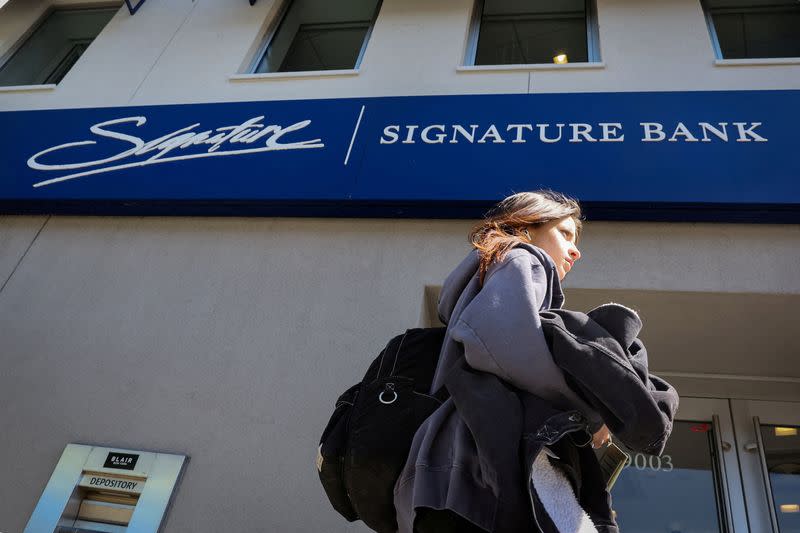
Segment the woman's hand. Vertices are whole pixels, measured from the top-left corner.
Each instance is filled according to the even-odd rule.
[[[605,424],[593,435],[592,442],[592,448],[599,448],[604,445],[611,443],[611,437],[608,429]]]

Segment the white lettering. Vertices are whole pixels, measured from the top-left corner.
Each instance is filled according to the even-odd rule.
[[[767,138],[761,136],[752,130],[763,124],[759,122],[750,123],[751,125],[747,128],[744,127],[748,124],[740,121],[732,123],[737,127],[739,134],[738,142],[749,142],[753,141],[758,142],[768,142]]]
[[[195,124],[190,126],[148,142],[140,149],[133,153],[136,155],[142,155],[154,151],[160,151],[152,157],[152,159],[157,159],[174,149],[185,143],[194,144],[190,142],[195,136],[191,133],[181,133],[196,127],[200,124]],[[216,137],[208,140],[202,142],[216,142]]]
[[[663,126],[659,123],[640,123],[644,130],[644,137],[642,138],[642,142],[660,142],[666,139],[666,135],[663,131]]]
[[[682,122],[679,122],[676,127],[672,136],[667,140],[670,142],[677,142],[677,137],[680,136],[684,137],[685,142],[698,142],[698,140],[689,130]]]
[[[706,122],[700,122],[699,124],[702,129],[703,136],[702,141],[705,142],[711,142],[711,140],[708,136],[709,132],[713,134],[720,139],[726,142],[728,141],[727,124],[726,122],[718,123],[721,128],[722,129],[718,129],[710,124]]]
[[[292,143],[282,144],[278,142],[285,134],[306,128],[307,126],[311,124],[311,120],[304,120],[285,127],[277,126],[271,126],[276,131],[268,137],[266,141],[266,147],[276,149],[285,149],[290,146],[301,144],[307,145],[309,143],[315,143],[320,141],[320,138],[313,141],[305,141],[301,143]]]
[[[624,134],[619,135],[617,131],[622,129],[622,123],[599,123],[599,126],[601,126],[602,132],[602,136],[599,140],[602,142],[624,142]]]
[[[418,125],[408,125],[406,126],[407,130],[407,134],[406,139],[401,142],[404,144],[414,144],[413,136],[415,131],[418,127]]]
[[[465,128],[460,125],[453,125],[453,134],[451,139],[449,142],[453,144],[457,143],[458,141],[456,137],[460,133],[470,144],[474,143],[475,134],[478,127],[478,125],[470,125],[471,131],[467,132]]]
[[[259,139],[268,135],[272,135],[276,130],[276,126],[271,125],[266,127],[260,131],[257,130],[253,133],[247,135],[245,142],[249,144],[254,142]],[[211,135],[212,131],[208,131],[200,134],[202,137],[205,133],[205,138],[207,138]],[[215,142],[216,137],[208,140],[210,142]]]
[[[505,143],[505,140],[501,136],[499,132],[494,124],[492,124],[478,142],[479,143],[485,143],[487,138],[491,137],[495,140],[491,141],[494,143]]]
[[[506,131],[510,131],[515,128],[516,132],[516,136],[512,143],[524,143],[526,142],[523,137],[523,129],[528,129],[526,130],[532,131],[534,127],[530,124],[509,124]]]
[[[399,133],[400,125],[391,125],[385,127],[383,131],[383,135],[380,139],[380,144],[393,144],[398,141],[399,137]]]
[[[562,137],[563,130],[564,124],[555,124],[558,129],[558,138],[548,138],[546,135],[546,129],[551,125],[547,124],[537,124],[537,128],[539,129],[539,137],[541,142],[548,143],[555,143],[560,141]]]
[[[443,143],[447,135],[444,131],[446,126],[442,125],[432,125],[423,129],[421,133],[421,138],[424,143],[429,144],[439,144]],[[429,138],[429,133],[433,130],[437,130],[441,133],[436,134],[434,139]]]
[[[583,136],[583,139],[589,142],[597,142],[590,134],[592,127],[591,125],[583,123],[570,124],[572,131],[572,136],[569,142],[574,143],[579,142],[583,142],[578,138]]]
[[[95,145],[97,141],[83,141],[63,144],[42,151],[29,158],[27,163],[30,168],[38,170],[66,170],[84,168],[88,166],[105,164],[128,157],[144,146],[144,142],[140,138],[104,129],[105,126],[135,121],[137,128],[147,122],[145,117],[128,117],[104,122],[94,125],[90,128],[91,132],[98,136],[108,138],[130,142],[134,147],[110,157],[86,163],[49,165],[38,162],[38,158],[49,153],[78,146]]]
[[[417,131],[421,129],[419,136],[422,142],[429,144],[458,143],[464,141],[471,144],[503,143],[524,144],[536,139],[526,133],[538,131],[538,142],[549,144],[565,141],[564,128],[570,127],[569,143],[594,142],[625,142],[624,123],[616,122],[543,124],[523,123],[490,124],[484,128],[476,124],[467,125],[457,124],[400,125],[385,126],[380,144],[393,144],[401,138],[400,129],[406,128],[403,144],[416,144]],[[700,142],[710,142],[716,139],[727,142],[729,138],[727,127],[730,123],[726,122],[713,123],[705,122],[696,123],[698,130],[694,129],[694,123],[677,122],[674,126],[656,122],[641,122],[642,132],[641,142]],[[766,138],[756,131],[762,123],[736,122],[739,142],[767,142]],[[170,151],[180,138],[181,132],[174,132],[175,140],[160,138],[139,149],[137,153],[146,150]],[[234,142],[238,137],[229,137],[226,142]],[[477,136],[480,127],[482,134]],[[505,138],[507,132],[510,138]]]
[[[131,146],[105,158],[74,163],[44,163],[40,160],[46,155],[82,146],[96,145],[98,141],[90,140],[68,143],[46,149],[31,156],[26,163],[34,170],[57,171],[95,168],[35,183],[33,187],[39,187],[90,175],[155,164],[208,157],[229,156],[273,151],[324,148],[321,139],[315,139],[281,143],[281,138],[287,134],[301,130],[311,124],[311,120],[305,120],[286,126],[274,125],[264,126],[261,122],[265,116],[257,116],[237,125],[220,127],[216,129],[198,132],[192,131],[201,124],[196,123],[148,141],[136,136],[122,133],[107,127],[131,122],[138,128],[147,122],[146,117],[126,117],[98,123],[89,128],[98,137],[127,143]],[[225,150],[218,150],[225,144],[252,144],[265,136],[262,146]],[[212,145],[204,151],[164,157],[172,151],[182,150],[201,145]],[[128,163],[108,165],[126,159],[132,159]],[[152,152],[157,152],[146,158],[141,157]]]

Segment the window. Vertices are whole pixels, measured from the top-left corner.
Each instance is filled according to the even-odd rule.
[[[612,491],[614,508],[621,531],[658,531],[695,533],[700,532],[725,532],[723,511],[727,503],[721,486],[723,482],[718,473],[724,466],[716,453],[713,433],[721,428],[713,428],[713,421],[699,421],[675,420],[671,434],[662,455],[656,456],[632,451],[623,444],[614,440],[630,457],[630,464],[623,469]]]
[[[258,56],[253,73],[355,69],[359,64],[380,5],[380,0],[347,0],[332,2],[325,0],[294,0],[288,3],[280,22],[275,31],[269,36],[264,49]]]
[[[471,39],[471,44],[466,64],[483,65],[529,64],[587,62],[599,61],[594,6],[592,0],[478,0]]]
[[[706,0],[704,6],[717,57],[721,59],[738,59],[800,57],[800,3],[796,0],[749,0],[745,2],[733,0]]]
[[[55,84],[60,82],[118,10],[118,7],[108,8],[74,9],[54,9],[0,68],[0,86]]]
[[[789,533],[800,529],[800,452],[800,426],[763,424],[757,423],[760,436],[759,446],[764,456],[764,464],[768,482],[767,493],[769,504],[772,508],[771,513],[778,524],[777,531]]]

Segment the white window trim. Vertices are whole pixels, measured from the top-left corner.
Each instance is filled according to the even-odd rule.
[[[21,92],[42,92],[55,90],[58,86],[55,84],[42,84],[38,85],[27,85],[5,86],[0,86],[0,93]]]
[[[41,26],[54,11],[61,9],[85,9],[122,8],[124,2],[118,1],[105,1],[92,2],[75,4],[67,4],[56,1],[47,6],[41,14],[29,27],[29,28],[18,37],[6,52],[0,55],[0,68],[3,67]],[[0,92],[6,93],[13,92],[50,91],[56,89],[59,84],[35,84],[31,85],[0,85]]]
[[[370,40],[382,6],[382,0],[377,0],[375,11],[372,15],[369,26],[353,69],[322,71],[280,72],[264,73],[256,73],[255,71],[272,42],[294,0],[283,0],[263,35],[262,42],[257,48],[250,61],[246,63],[246,72],[235,74],[228,78],[233,81],[295,77],[306,77],[324,75],[332,76],[351,75],[358,74],[360,66]]]
[[[314,71],[305,71],[283,72],[246,74],[236,74],[228,77],[229,81],[236,82],[248,82],[266,80],[295,79],[300,78],[335,77],[345,77],[356,76],[361,72],[357,69],[324,70]]]
[[[723,60],[721,50],[716,31],[708,4],[705,0],[699,0],[704,14],[711,41],[712,48],[716,61]]]
[[[756,58],[734,59],[716,59],[713,64],[718,67],[754,66],[769,66],[792,65],[800,65],[800,57],[788,57],[784,58]]]
[[[569,69],[570,65],[580,65],[572,68],[604,68],[605,64],[601,60],[599,37],[599,27],[595,0],[584,0],[584,7],[586,15],[587,39],[587,54],[589,61],[578,63],[569,63],[561,65],[545,63],[539,64],[509,65],[475,65],[480,26],[485,0],[475,0],[468,33],[463,65],[457,68],[458,72],[477,71],[484,70],[488,71],[499,70],[550,70]]]
[[[538,64],[525,64],[460,66],[455,70],[460,73],[518,71],[547,71],[570,70],[588,70],[603,69],[607,67],[604,62],[575,62],[577,63],[557,64],[546,63]]]
[[[246,75],[254,76],[259,74],[254,72],[267,50],[285,17],[290,6],[294,0],[283,0],[267,26],[267,28],[262,37],[260,45],[256,48],[255,52],[244,68],[245,72],[241,72],[233,76]]]

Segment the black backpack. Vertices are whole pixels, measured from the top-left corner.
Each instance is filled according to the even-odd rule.
[[[361,382],[346,390],[336,402],[334,411],[322,435],[317,455],[317,467],[323,487],[334,509],[351,522],[360,519],[370,528],[381,533],[395,532],[397,527],[393,496],[394,485],[406,461],[414,434],[423,421],[447,398],[448,394],[444,386],[435,396],[429,393],[444,338],[445,327],[411,329],[391,340],[370,366]]]

